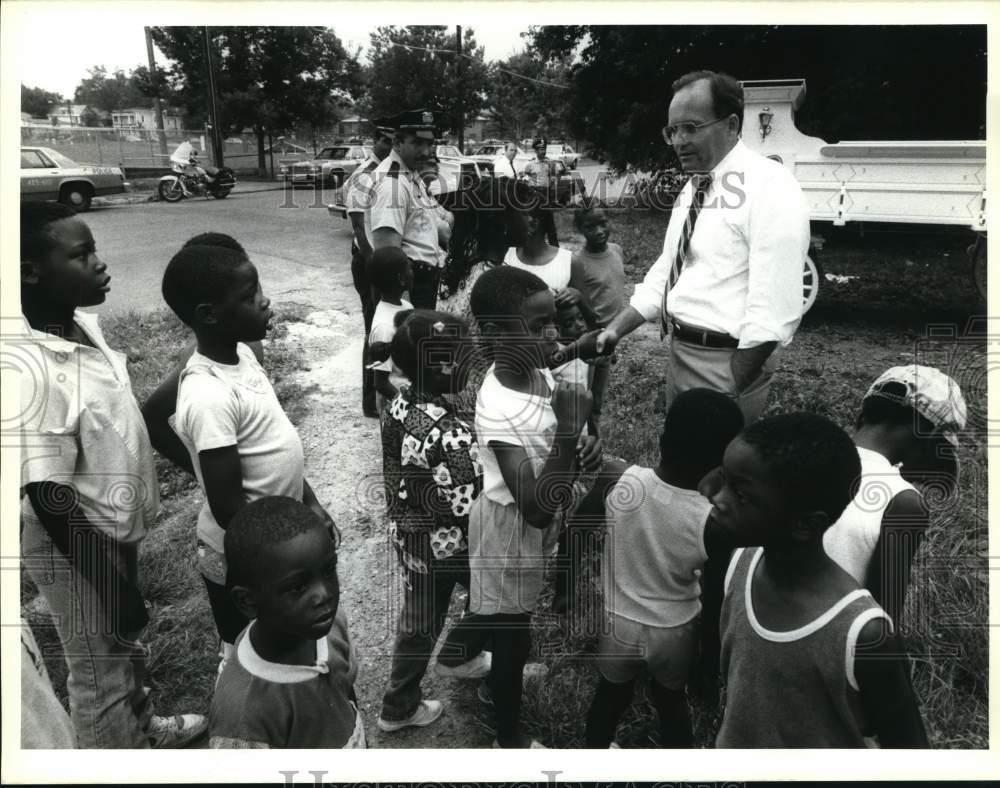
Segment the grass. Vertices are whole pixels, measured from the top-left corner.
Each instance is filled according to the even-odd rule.
[[[139,561],[142,593],[152,608],[143,641],[148,650],[147,681],[157,702],[157,713],[207,713],[217,665],[217,636],[201,578],[194,562],[195,524],[200,501],[195,480],[157,454],[156,459],[161,498],[161,509],[156,524],[141,545]],[[161,311],[102,319],[102,328],[110,346],[127,354],[134,395],[141,404],[174,368],[179,354],[192,340],[191,331],[169,312]],[[307,310],[301,305],[284,304],[274,333],[268,338],[263,363],[279,397],[294,425],[305,416],[305,389],[292,376],[304,367],[300,350],[287,339],[287,323],[303,320]],[[58,696],[66,703],[66,670],[62,649],[46,606],[29,578],[22,572],[22,609],[37,638]]]
[[[930,534],[919,555],[903,627],[913,659],[913,681],[934,747],[985,748],[988,744],[987,535],[985,413],[985,342],[981,337],[966,343],[924,340],[929,324],[963,333],[969,317],[982,310],[961,252],[968,240],[958,233],[865,233],[847,230],[829,232],[822,260],[826,273],[859,277],[841,285],[827,284],[781,361],[767,413],[804,410],[823,413],[849,429],[864,388],[886,367],[916,359],[944,368],[960,382],[970,407],[970,431],[960,451],[963,473],[958,497],[935,501]],[[217,663],[214,625],[193,559],[196,488],[192,480],[158,457],[162,512],[143,546],[140,559],[144,593],[154,607],[144,640],[149,649],[148,676],[162,712],[207,712]],[[533,656],[551,668],[547,680],[526,685],[523,715],[529,732],[553,747],[582,747],[584,722],[597,677],[587,658],[594,650],[595,634],[580,622],[592,621],[600,603],[594,565],[586,567],[579,587],[581,618],[571,624],[542,615],[535,618]],[[607,450],[632,462],[654,465],[663,410],[664,351],[657,339],[634,335],[620,346],[603,420]],[[160,312],[101,321],[110,344],[128,355],[135,394],[141,403],[172,368],[191,335],[172,315]],[[611,213],[612,239],[625,249],[627,280],[637,282],[660,253],[667,218],[660,214],[638,211]],[[280,400],[295,424],[305,415],[304,390],[291,376],[302,367],[302,358],[280,322],[265,354],[265,363]],[[65,699],[66,672],[56,635],[29,579],[22,582],[22,599],[58,693]],[[655,747],[657,724],[642,686],[619,729],[618,740],[626,747]],[[716,707],[694,700],[693,715],[697,745],[711,746],[718,723]],[[560,237],[579,246],[566,210],[557,215]],[[285,304],[282,321],[302,320],[305,308]]]
[[[934,748],[988,748],[988,620],[985,404],[985,339],[981,334],[963,342],[948,338],[948,331],[962,337],[971,317],[982,311],[963,252],[969,240],[963,233],[870,231],[828,230],[822,263],[826,273],[859,277],[840,285],[824,282],[816,306],[805,318],[793,344],[783,351],[766,414],[799,410],[823,413],[850,431],[862,396],[870,382],[889,366],[916,361],[940,367],[957,379],[969,404],[970,426],[959,453],[962,470],[959,495],[933,500],[930,531],[917,559],[902,628],[912,660],[912,680]],[[585,719],[597,680],[596,670],[585,658],[595,647],[595,635],[579,625],[539,615],[534,622],[534,657],[551,667],[547,684],[526,686],[523,715],[530,733],[552,747],[582,747]],[[665,352],[658,339],[634,335],[620,345],[602,421],[606,450],[631,462],[654,466],[658,457],[658,433],[664,409]],[[610,212],[611,239],[624,247],[628,282],[638,282],[661,251],[667,217],[653,212]],[[655,747],[658,723],[642,687],[619,729],[618,740],[625,747]],[[716,707],[691,699],[697,746],[711,746],[718,726]],[[578,589],[585,621],[598,604],[595,577],[584,577]],[[571,246],[579,243],[567,211],[556,217],[560,236]],[[927,341],[928,326],[936,326],[941,340]]]

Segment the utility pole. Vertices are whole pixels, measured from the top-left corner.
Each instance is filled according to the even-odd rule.
[[[223,158],[217,109],[215,84],[211,53],[209,27],[203,27],[205,49],[209,104],[209,114],[211,126],[211,136],[213,147],[215,167],[223,167]]]
[[[154,96],[154,111],[156,127],[159,144],[160,154],[166,156],[167,152],[167,148],[161,100],[158,91]],[[154,86],[158,85],[157,74],[151,32],[150,27],[146,26],[144,29],[149,71],[151,80]]]
[[[463,64],[462,49],[462,26],[456,26],[457,36],[456,34],[457,54],[456,64],[458,99],[458,145],[460,153],[465,155],[465,135],[464,92],[462,82],[462,68]]]

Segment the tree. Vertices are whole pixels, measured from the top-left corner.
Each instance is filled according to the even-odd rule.
[[[97,127],[103,125],[111,125],[111,119],[106,114],[103,119],[100,114],[88,105],[80,115],[80,122],[83,127]]]
[[[129,107],[144,106],[149,105],[149,100],[142,92],[133,72],[127,74],[121,70],[117,70],[110,76],[104,66],[94,66],[88,69],[88,76],[79,83],[75,91],[74,102],[85,104],[94,109],[109,112]]]
[[[28,87],[21,84],[21,112],[29,113],[34,118],[46,118],[53,106],[62,102],[62,98],[60,94],[48,91],[38,87]]]
[[[237,133],[249,126],[257,135],[258,167],[262,173],[265,169],[266,134],[289,131],[299,124],[317,127],[332,124],[349,102],[344,97],[357,95],[362,85],[360,66],[355,55],[348,53],[332,30],[319,27],[217,27],[210,30],[219,122],[223,133]],[[166,73],[166,82],[193,125],[199,125],[207,119],[208,97],[203,29],[191,27],[155,27],[150,30],[156,44],[173,65]]]
[[[385,26],[372,33],[368,68],[366,72],[367,98],[362,107],[373,117],[392,115],[405,110],[424,107],[440,109],[444,115],[443,130],[457,134],[460,124],[459,118],[462,111],[467,122],[481,112],[485,106],[484,95],[488,79],[487,67],[483,59],[484,49],[476,44],[474,30],[463,30],[463,56],[460,61],[456,53],[456,33],[445,26],[415,26],[405,27]]]
[[[705,68],[724,71],[740,79],[806,78],[809,97],[795,118],[801,131],[832,141],[843,139],[953,139],[984,138],[986,82],[986,26],[592,26],[533,27],[529,32],[532,50],[545,60],[578,57],[572,69],[571,119],[574,132],[592,142],[595,155],[618,169],[630,164],[648,172],[671,164],[672,154],[660,138],[674,79],[688,71]]]
[[[552,85],[570,85],[569,65],[563,61],[547,62],[535,52],[525,52],[513,55],[506,60],[491,64],[486,94],[488,112],[499,126],[504,137],[517,140],[529,135],[550,137],[554,135],[562,136],[569,127],[570,91]]]

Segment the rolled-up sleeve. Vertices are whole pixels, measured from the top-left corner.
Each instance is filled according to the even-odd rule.
[[[665,237],[663,248],[659,257],[647,273],[642,282],[637,284],[629,303],[637,311],[648,321],[658,319],[661,310],[663,296],[667,281],[671,264],[671,256],[667,253]]]
[[[755,194],[748,214],[749,278],[745,315],[739,331],[739,348],[747,348],[773,341],[786,345],[790,343],[803,314],[803,269],[810,241],[809,208],[798,182],[785,170],[777,170]]]

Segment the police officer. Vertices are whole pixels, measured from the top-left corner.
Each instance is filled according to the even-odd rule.
[[[526,165],[524,169],[524,176],[532,187],[538,192],[547,208],[541,216],[541,221],[546,231],[546,237],[549,245],[555,247],[559,247],[554,216],[554,210],[550,207],[554,202],[555,180],[557,176],[555,163],[547,159],[547,143],[545,139],[539,138],[534,140],[533,147],[537,158]]]
[[[376,301],[364,267],[372,254],[371,207],[373,196],[373,174],[376,167],[390,154],[396,129],[386,119],[375,119],[374,125],[372,157],[353,172],[344,184],[343,191],[346,210],[353,231],[351,271],[354,285],[361,301],[365,332],[362,348],[363,357],[362,378],[362,403],[365,416],[378,418],[375,401],[374,371],[368,369],[368,338],[375,309]]]
[[[413,286],[410,293],[410,302],[417,308],[434,309],[436,305],[441,258],[439,252],[437,221],[437,203],[429,193],[420,175],[429,163],[435,149],[435,111],[420,109],[400,113],[391,124],[395,129],[392,151],[374,170],[374,198],[371,210],[371,224],[374,249],[390,246],[400,247],[411,261],[413,270]]]

